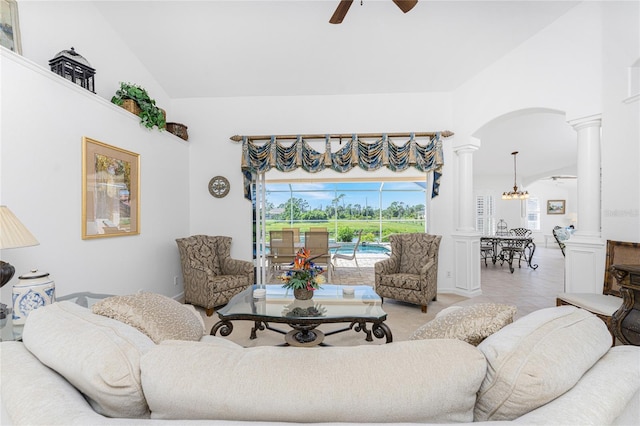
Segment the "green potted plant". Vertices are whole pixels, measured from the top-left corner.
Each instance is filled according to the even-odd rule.
[[[126,109],[131,112],[139,116],[141,120],[141,124],[150,129],[157,125],[158,130],[163,130],[166,126],[166,121],[164,112],[161,108],[157,107],[154,99],[151,99],[146,90],[138,85],[130,83],[121,82],[120,87],[112,98],[111,102]],[[133,101],[134,105],[127,105],[127,100]]]

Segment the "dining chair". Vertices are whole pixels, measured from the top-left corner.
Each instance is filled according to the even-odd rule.
[[[570,236],[570,234],[566,229],[556,225],[554,227],[552,231],[554,238],[558,244],[561,250],[563,256],[565,256],[565,249],[566,245],[565,245],[564,241],[568,240]]]
[[[336,251],[333,255],[332,260],[332,265],[335,269],[336,264],[334,260],[338,259],[354,261],[359,273],[360,269],[357,260],[356,254],[360,243],[361,238],[362,230],[357,231],[357,236],[356,241],[354,245],[353,250],[350,254],[342,254]]]
[[[305,249],[309,250],[313,263],[326,266],[327,282],[329,282],[331,277],[331,254],[329,250],[329,233],[325,231],[325,232],[314,231],[314,232],[305,232]]]
[[[282,231],[292,231],[293,233],[293,238],[294,244],[300,242],[300,230],[301,229],[293,227],[295,228],[282,228]]]
[[[294,238],[294,233],[290,230],[287,231],[283,230],[270,230],[269,253],[267,257],[271,268],[278,269],[283,265],[287,265],[292,263],[295,257]]]
[[[485,240],[481,239],[480,246],[481,258],[479,259],[484,260],[485,266],[486,267],[488,266],[487,259],[491,259],[495,264],[494,255],[494,249],[495,251],[494,245],[495,245],[493,240]]]
[[[520,227],[518,228],[513,228],[509,231],[509,235],[512,236],[524,237],[528,237],[532,234],[532,230],[525,228]]]

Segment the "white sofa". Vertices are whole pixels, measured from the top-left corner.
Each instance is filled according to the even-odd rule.
[[[640,424],[640,348],[629,346],[610,347],[611,337],[601,320],[586,311],[569,306],[544,309],[525,316],[488,337],[476,347],[462,341],[450,339],[416,340],[380,345],[312,348],[272,347],[243,348],[222,338],[207,335],[198,341],[167,340],[157,344],[135,328],[69,302],[59,302],[32,312],[25,325],[24,342],[1,342],[3,425],[78,425],[251,424],[309,423],[431,424],[472,422],[575,425]]]

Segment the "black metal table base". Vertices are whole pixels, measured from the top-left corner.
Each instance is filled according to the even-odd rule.
[[[494,237],[482,237],[481,239],[491,243],[493,247],[490,251],[491,260],[494,265],[499,261],[501,266],[506,262],[508,264],[510,272],[513,273],[515,269],[513,263],[517,258],[518,268],[521,268],[521,261],[525,260],[527,266],[534,270],[540,265],[532,263],[533,256],[536,250],[536,246],[532,239],[528,240],[520,240],[507,237],[498,238]],[[486,257],[485,262],[486,265]]]
[[[298,346],[311,346],[320,345],[327,346],[323,342],[324,337],[351,330],[358,332],[364,332],[366,336],[365,340],[369,342],[373,341],[374,336],[379,339],[385,338],[387,343],[391,343],[393,339],[391,329],[382,321],[363,319],[352,319],[344,321],[324,321],[320,323],[313,323],[309,322],[299,323],[285,322],[294,329],[288,332],[277,328],[271,327],[268,322],[259,320],[254,320],[254,325],[251,329],[250,336],[252,340],[257,338],[257,331],[269,330],[288,336],[285,340],[286,344]],[[228,336],[233,330],[233,325],[230,319],[224,319],[217,322],[212,328],[210,334],[215,335],[219,331],[221,336]],[[350,321],[350,326],[324,333],[315,328],[321,324],[337,323]],[[371,323],[371,328],[367,328],[367,323]]]

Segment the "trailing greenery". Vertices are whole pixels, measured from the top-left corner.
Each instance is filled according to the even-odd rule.
[[[125,99],[130,99],[135,101],[138,105],[141,111],[139,115],[142,124],[146,127],[150,129],[156,126],[160,131],[166,127],[166,123],[163,111],[157,107],[154,99],[151,99],[146,90],[140,86],[130,83],[121,82],[120,87],[110,101],[119,106],[123,105]]]

